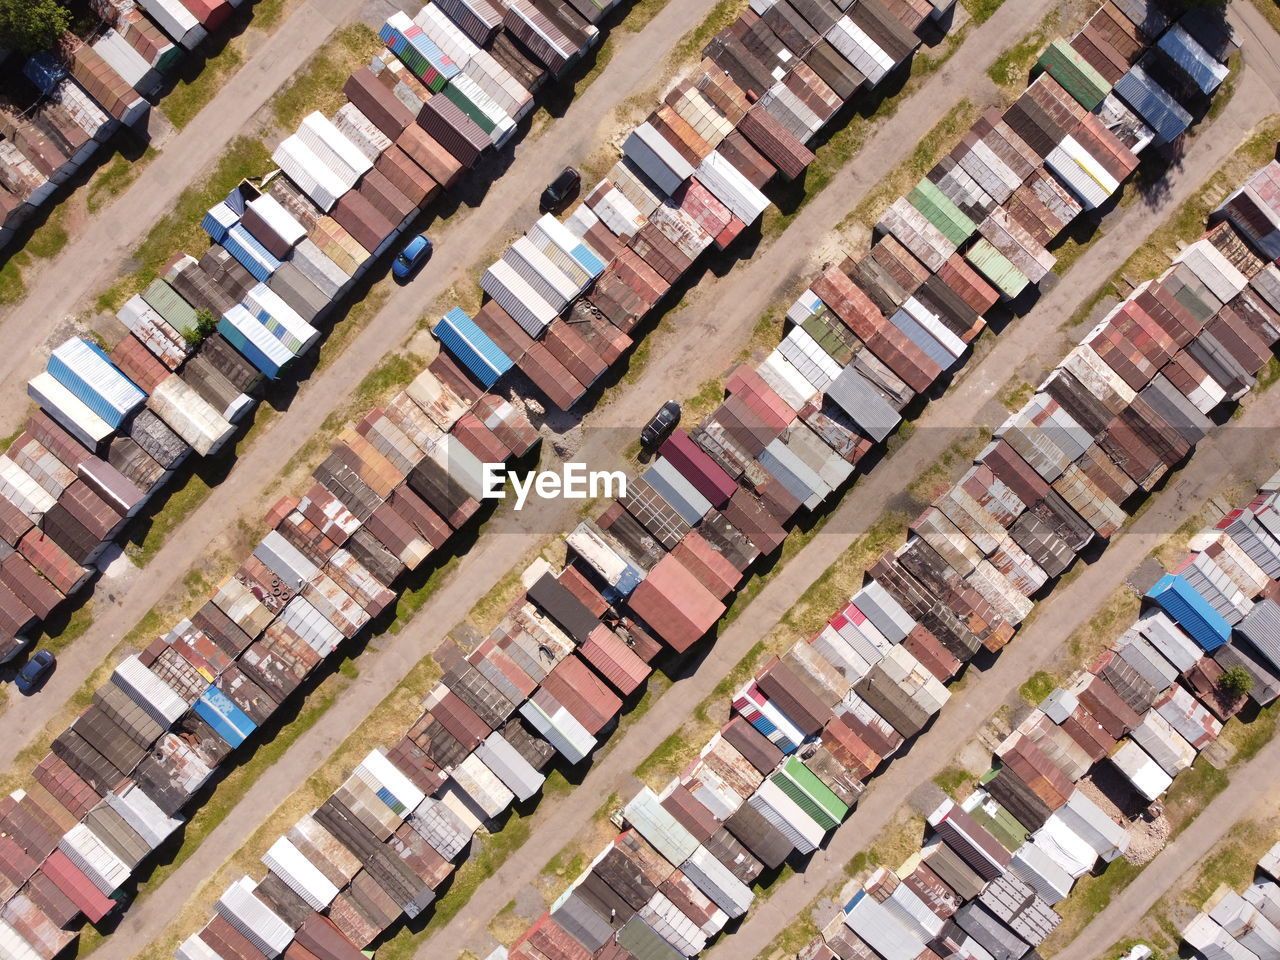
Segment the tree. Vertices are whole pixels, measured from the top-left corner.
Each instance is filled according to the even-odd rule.
[[[0,47],[12,49],[24,55],[54,47],[58,40],[68,29],[71,23],[71,12],[57,0],[0,0]]]
[[[190,335],[184,333],[184,337],[192,346],[197,345],[217,330],[218,320],[212,312],[206,308],[196,310],[196,330]]]
[[[1227,668],[1219,679],[1219,686],[1228,693],[1237,696],[1242,696],[1247,694],[1252,690],[1254,681],[1252,675],[1243,667],[1238,665]]]

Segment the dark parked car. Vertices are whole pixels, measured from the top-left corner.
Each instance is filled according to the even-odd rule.
[[[669,401],[662,406],[641,431],[641,441],[643,446],[647,448],[653,448],[659,445],[672,431],[678,425],[681,415],[681,405],[674,401]]]
[[[56,659],[53,653],[47,650],[38,650],[18,672],[15,678],[15,682],[20,692],[28,694],[36,690],[55,666]]]
[[[581,174],[574,168],[567,166],[543,192],[540,199],[540,207],[543,212],[553,212],[558,210],[577,193],[581,183]]]
[[[426,235],[417,235],[411,239],[397,256],[392,265],[392,271],[397,279],[404,280],[410,277],[432,253],[433,247],[432,241]]]

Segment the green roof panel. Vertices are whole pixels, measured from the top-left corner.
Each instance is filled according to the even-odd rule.
[[[1037,66],[1052,77],[1088,110],[1093,110],[1111,90],[1111,84],[1074,49],[1064,40],[1060,38],[1049,45],[1037,61]]]

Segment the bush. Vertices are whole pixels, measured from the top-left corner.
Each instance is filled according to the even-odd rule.
[[[205,339],[216,331],[218,320],[212,312],[206,308],[201,308],[196,311],[197,324],[195,332],[189,336],[184,334],[184,338],[193,346],[197,346]]]
[[[1224,691],[1237,696],[1246,695],[1252,690],[1254,681],[1252,676],[1243,666],[1232,666],[1224,671],[1219,680],[1219,685]]]
[[[51,48],[55,45],[61,35],[67,31],[71,23],[71,12],[56,0],[0,0],[0,47],[11,48],[24,55]]]

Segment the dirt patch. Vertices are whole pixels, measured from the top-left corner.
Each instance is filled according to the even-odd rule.
[[[1123,854],[1126,860],[1136,865],[1144,865],[1154,859],[1166,846],[1172,833],[1172,824],[1166,816],[1160,815],[1153,820],[1139,819],[1129,824],[1127,829],[1130,839],[1129,849]]]
[[[1167,844],[1172,833],[1172,822],[1161,813],[1153,817],[1135,811],[1135,801],[1125,793],[1126,784],[1118,782],[1123,778],[1102,776],[1106,783],[1099,783],[1096,778],[1102,772],[1098,767],[1081,781],[1078,785],[1082,792],[1112,819],[1124,827],[1129,836],[1129,847],[1123,857],[1130,863],[1139,866],[1149,862],[1162,851]],[[1133,791],[1130,787],[1127,794],[1132,795]],[[1117,803],[1117,796],[1123,798]],[[1129,810],[1122,809],[1122,804]]]

